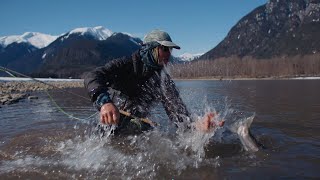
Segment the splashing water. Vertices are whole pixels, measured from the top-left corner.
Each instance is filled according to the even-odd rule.
[[[197,168],[203,165],[219,166],[219,159],[218,157],[202,161],[205,154],[204,148],[214,134],[215,130],[209,133],[202,133],[195,130],[188,131],[181,126],[174,135],[156,128],[153,131],[145,132],[139,135],[125,136],[121,136],[117,137],[112,135],[112,128],[109,129],[105,137],[91,134],[79,135],[74,138],[55,143],[52,148],[55,153],[50,157],[42,157],[27,155],[18,155],[11,158],[15,160],[4,161],[0,168],[2,173],[10,172],[18,170],[24,172],[31,172],[42,167],[47,172],[53,169],[57,169],[61,168],[77,174],[81,171],[82,177],[94,177],[92,176],[115,178],[120,176],[126,178],[153,178],[165,172],[168,176],[180,174],[181,172],[189,167]]]
[[[112,132],[114,127],[107,129],[104,138],[92,132],[93,127],[88,127],[84,130],[86,133],[69,138],[56,142],[47,142],[46,146],[49,146],[53,151],[52,155],[46,157],[18,154],[5,161],[0,165],[0,173],[7,173],[15,171],[30,172],[40,171],[44,174],[64,171],[68,174],[67,178],[89,178],[93,177],[98,178],[108,178],[112,179],[121,177],[125,179],[146,178],[150,179],[161,176],[170,177],[181,174],[185,170],[189,168],[198,168],[204,166],[209,166],[214,168],[220,166],[221,160],[218,155],[211,158],[206,156],[206,146],[222,134],[217,134],[218,131],[225,129],[217,126],[211,131],[206,133],[196,130],[195,124],[202,120],[203,115],[209,112],[213,112],[218,115],[212,120],[216,122],[224,120],[228,122],[233,111],[230,106],[226,98],[218,114],[214,106],[204,101],[202,110],[196,110],[191,114],[191,119],[187,119],[176,128],[174,132],[160,127],[138,135],[124,136],[113,136]],[[165,115],[159,115],[160,121],[165,120]]]
[[[209,142],[210,136],[214,135],[214,132],[208,134],[196,132],[192,132],[184,133],[175,137],[159,130],[155,128],[155,130],[138,135],[123,137],[114,137],[110,136],[101,138],[96,136],[87,136],[83,141],[80,138],[60,143],[56,149],[62,153],[62,160],[61,164],[75,170],[87,170],[95,174],[97,173],[110,178],[120,176],[129,178],[147,177],[151,178],[156,176],[159,172],[169,170],[174,174],[179,174],[188,167],[199,167],[199,162],[201,162],[204,155],[204,145]],[[218,159],[215,158],[210,161],[211,164],[219,164]]]
[[[222,128],[217,127],[208,133],[200,132],[193,128],[187,128],[187,124],[181,124],[177,129],[175,133],[171,133],[160,128],[155,128],[154,130],[137,135],[125,136],[112,136],[112,128],[108,129],[104,137],[94,134],[87,133],[83,135],[79,135],[74,138],[68,139],[55,143],[52,148],[55,152],[53,156],[43,157],[18,155],[11,158],[15,160],[4,161],[0,168],[2,173],[15,171],[18,169],[23,172],[33,172],[37,169],[41,168],[45,169],[43,172],[61,171],[65,169],[72,174],[80,174],[84,177],[94,177],[113,178],[122,177],[126,179],[137,178],[153,178],[164,174],[169,177],[175,175],[180,174],[188,168],[197,168],[208,165],[214,168],[220,165],[220,157],[209,158],[205,157],[205,146],[210,143],[212,138],[216,135],[217,130]],[[220,115],[214,121],[222,120],[228,113],[220,111]],[[201,115],[193,113],[192,116],[196,121],[201,121]],[[214,112],[216,109],[208,107],[203,114],[206,112]],[[230,108],[225,110],[231,112]]]

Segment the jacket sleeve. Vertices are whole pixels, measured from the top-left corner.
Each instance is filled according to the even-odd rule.
[[[102,93],[107,93],[108,89],[108,87],[112,87],[116,80],[116,79],[121,72],[125,68],[120,68],[126,64],[126,60],[124,59],[117,59],[119,60],[114,60],[106,64],[105,66],[96,68],[96,69],[86,74],[84,80],[84,85],[88,92],[92,102],[95,102],[98,96]]]
[[[171,78],[166,72],[162,81],[163,84],[161,85],[162,91],[162,102],[166,111],[167,115],[169,116],[170,120],[174,121],[176,124],[180,122],[183,122],[190,119],[190,114],[186,106],[182,100],[176,87],[175,84]]]

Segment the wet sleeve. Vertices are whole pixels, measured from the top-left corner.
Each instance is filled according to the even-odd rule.
[[[170,120],[174,121],[176,124],[180,122],[184,122],[185,120],[190,119],[190,114],[186,106],[182,100],[176,87],[175,84],[168,74],[166,74],[164,79],[163,79],[161,87],[162,91],[162,102],[166,111],[167,115],[169,116]]]
[[[105,66],[96,68],[96,69],[86,74],[84,80],[84,85],[88,92],[92,102],[95,102],[97,98],[100,94],[104,93],[108,95],[108,88],[113,86],[116,80],[117,82],[117,77],[122,73],[126,73],[123,67],[125,66],[125,61],[123,60],[115,60],[111,62],[110,62]]]

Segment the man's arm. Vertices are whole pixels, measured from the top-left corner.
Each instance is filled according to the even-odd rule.
[[[95,102],[99,95],[103,93],[107,93],[108,88],[113,81],[111,77],[113,76],[112,67],[110,64],[107,64],[107,65],[103,67],[99,67],[92,71],[86,74],[85,78],[84,79],[84,85],[88,92],[92,102]]]
[[[103,124],[118,124],[120,115],[119,111],[112,101],[108,92],[108,88],[113,86],[119,76],[122,72],[122,67],[125,63],[124,59],[120,60],[115,60],[107,64],[103,67],[96,68],[95,70],[90,72],[85,76],[84,83],[85,87],[88,91],[91,100],[100,112],[100,119]]]
[[[166,111],[166,112],[170,119],[176,123],[177,126],[179,122],[189,121],[190,119],[190,114],[186,106],[182,100],[176,87],[175,84],[171,78],[166,72],[162,81],[161,87],[162,93],[162,102]]]

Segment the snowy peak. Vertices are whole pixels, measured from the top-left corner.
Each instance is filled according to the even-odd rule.
[[[2,45],[4,47],[16,42],[16,43],[20,43],[24,42],[32,45],[40,49],[44,47],[45,47],[58,38],[58,36],[54,36],[46,34],[44,34],[36,32],[27,32],[21,35],[16,35],[0,37],[0,45]]]
[[[179,58],[183,61],[190,61],[194,60],[194,59],[199,57],[205,53],[199,53],[193,54],[189,53],[185,53],[179,56]]]
[[[98,26],[96,27],[86,27],[78,28],[71,30],[71,31],[60,36],[54,36],[46,34],[44,34],[36,32],[27,32],[21,35],[15,35],[0,37],[0,47],[1,45],[3,49],[4,48],[13,43],[20,43],[24,42],[34,46],[39,49],[43,48],[47,46],[58,38],[61,37],[61,42],[65,39],[69,38],[69,36],[74,34],[82,36],[90,36],[97,40],[105,40],[110,37],[116,34],[110,30],[105,28],[102,26]],[[135,42],[136,43],[138,42],[137,38],[128,33],[122,33],[131,37],[131,41]]]
[[[105,40],[110,37],[113,33],[112,31],[101,26],[96,26],[98,27],[87,27],[77,28],[73,30],[66,34],[66,37],[63,38],[68,38],[69,36],[73,34],[88,35],[93,36],[95,39],[100,40]]]

